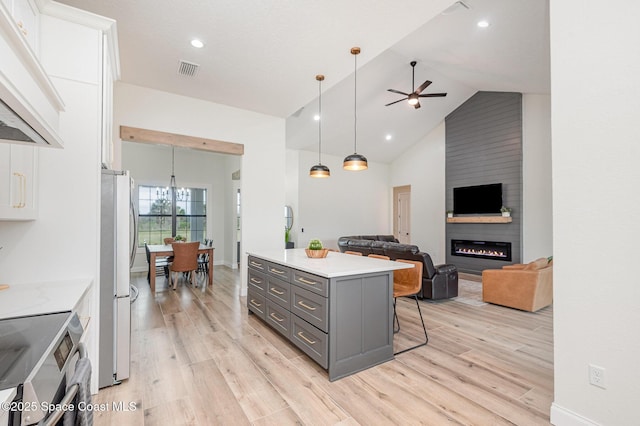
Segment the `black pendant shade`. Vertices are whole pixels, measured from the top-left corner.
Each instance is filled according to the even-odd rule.
[[[318,132],[319,136],[318,141],[318,164],[311,167],[309,174],[310,177],[319,178],[326,178],[330,177],[330,172],[329,168],[321,163],[321,125],[322,121],[321,106],[321,84],[324,79],[324,75],[317,75],[315,77],[319,84],[319,92],[318,123]]]
[[[368,168],[368,163],[366,157],[357,153],[357,56],[361,50],[359,47],[352,47],[351,52],[354,56],[354,153],[346,157],[343,162],[343,169],[350,171],[360,171]]]

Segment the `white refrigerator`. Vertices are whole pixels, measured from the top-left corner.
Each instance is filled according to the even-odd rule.
[[[136,245],[136,217],[132,195],[133,182],[128,171],[116,171],[103,169],[101,183],[101,230],[100,253],[100,306],[98,387],[102,388],[116,384],[129,377],[130,362],[131,304],[130,268],[134,260]]]

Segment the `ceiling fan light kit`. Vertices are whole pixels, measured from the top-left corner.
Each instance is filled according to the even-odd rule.
[[[318,82],[319,87],[318,108],[318,163],[317,165],[312,166],[309,173],[310,177],[319,178],[325,178],[330,177],[330,169],[326,166],[321,164],[321,124],[322,120],[321,107],[321,84],[324,79],[324,75],[316,75],[316,79]]]
[[[343,162],[343,170],[356,171],[366,170],[368,167],[367,159],[362,155],[357,153],[357,56],[361,51],[359,47],[353,47],[350,54],[354,55],[354,153],[346,157]]]
[[[406,97],[392,102],[385,105],[385,106],[389,106],[395,104],[404,100],[407,100],[408,104],[412,106],[416,109],[419,109],[421,106],[419,102],[419,98],[434,97],[443,97],[447,95],[446,93],[441,93],[421,94],[432,82],[427,80],[420,86],[415,90],[415,67],[417,63],[416,61],[412,61],[410,64],[412,68],[412,93],[407,93],[393,89],[388,89],[388,91],[394,93],[406,96]]]

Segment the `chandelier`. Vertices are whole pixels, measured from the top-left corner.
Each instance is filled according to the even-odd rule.
[[[170,180],[170,186],[163,188],[156,188],[157,198],[166,201],[170,200],[177,201],[187,201],[190,195],[190,190],[183,188],[178,189],[176,186],[176,180],[174,171],[175,161],[175,148],[176,147],[172,146],[172,170]]]

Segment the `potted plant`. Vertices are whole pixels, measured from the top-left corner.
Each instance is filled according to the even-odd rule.
[[[453,216],[453,210],[447,210],[447,216],[448,218],[452,218]]]
[[[186,237],[184,237],[178,234],[178,235],[175,236],[174,239],[175,242],[186,242]]]
[[[294,246],[293,242],[290,241],[290,228],[285,227],[285,248],[288,249],[294,248]]]
[[[504,206],[502,206],[500,210],[502,214],[503,217],[510,217],[512,209]]]
[[[317,239],[312,239],[309,243],[307,248],[304,250],[309,258],[323,258],[327,256],[328,250],[324,248],[322,242]]]

